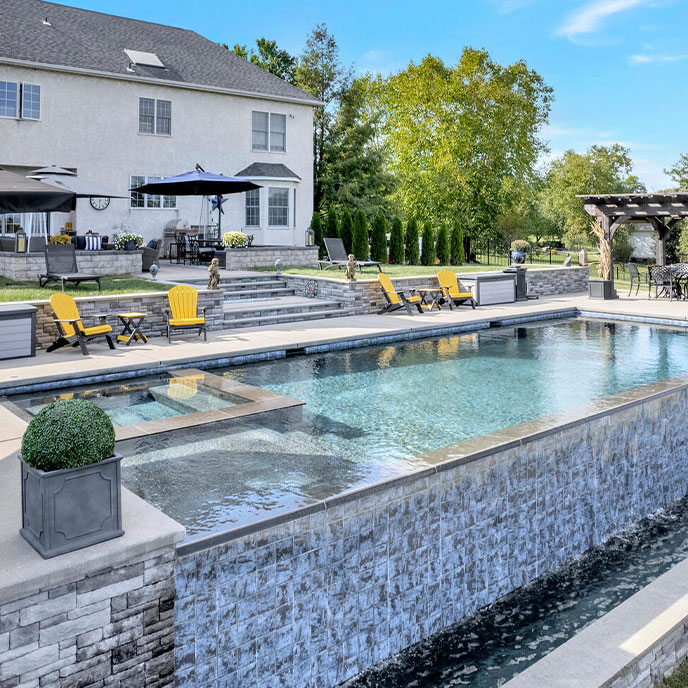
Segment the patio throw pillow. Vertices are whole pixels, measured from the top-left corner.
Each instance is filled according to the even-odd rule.
[[[101,237],[98,235],[86,235],[85,238],[86,242],[85,249],[88,250],[101,250]]]
[[[157,239],[152,239],[147,243],[147,247],[152,249],[156,249],[157,247]]]

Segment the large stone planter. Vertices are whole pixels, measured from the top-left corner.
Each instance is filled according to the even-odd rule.
[[[115,455],[100,462],[76,468],[45,472],[27,465],[19,454],[21,469],[22,505],[22,526],[20,533],[44,559],[53,557],[123,535],[121,512],[120,463],[122,456]]]
[[[611,280],[589,280],[589,298],[596,299],[601,299],[608,300],[617,298],[617,293],[613,288]]]

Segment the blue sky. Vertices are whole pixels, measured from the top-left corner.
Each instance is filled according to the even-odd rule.
[[[59,0],[64,4],[192,29],[217,42],[252,44],[260,35],[277,41],[278,45],[298,55],[310,30],[316,23],[325,21],[339,43],[343,60],[354,64],[359,72],[369,70],[390,73],[431,52],[448,62],[455,61],[465,45],[486,48],[497,62],[509,63],[522,58],[554,88],[555,99],[549,125],[542,131],[554,157],[570,148],[583,152],[590,144],[619,142],[631,148],[636,172],[652,191],[670,185],[662,171],[688,150],[688,40],[684,32],[688,22],[688,2],[681,0],[445,0],[425,3],[383,0],[371,0],[277,2],[265,0],[259,3],[219,0]]]

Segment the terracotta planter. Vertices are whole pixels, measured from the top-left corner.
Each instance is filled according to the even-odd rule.
[[[21,469],[22,503],[22,526],[20,533],[44,559],[76,550],[123,535],[121,512],[120,463],[122,456],[115,455],[100,462],[80,467],[47,472],[28,466],[19,454]]]

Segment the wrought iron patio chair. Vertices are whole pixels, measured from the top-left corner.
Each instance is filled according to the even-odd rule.
[[[179,263],[181,259],[183,263],[186,264],[186,259],[189,254],[189,242],[188,238],[186,234],[178,233],[175,234],[176,256],[176,262]]]
[[[671,272],[670,268],[666,266],[661,266],[656,265],[652,266],[648,266],[648,299],[654,286],[655,298],[673,298],[673,286]]]
[[[57,244],[53,245],[47,244],[44,249],[46,273],[38,276],[39,288],[51,281],[60,281],[64,293],[66,281],[78,284],[85,281],[95,281],[98,285],[98,289],[102,292],[101,277],[96,275],[79,272],[76,257],[74,244]]]
[[[634,285],[636,286],[636,295],[638,294],[640,286],[648,284],[649,278],[649,273],[640,273],[638,264],[630,262],[626,264],[629,271],[631,283],[628,296],[630,296]]]
[[[688,264],[682,263],[678,263],[670,267],[674,293],[677,298],[685,300],[688,298]]]

